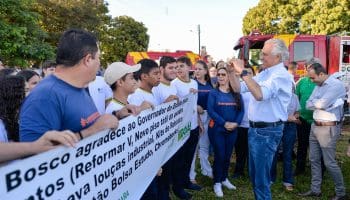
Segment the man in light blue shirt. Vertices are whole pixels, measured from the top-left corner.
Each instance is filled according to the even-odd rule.
[[[231,63],[230,82],[232,87],[237,91],[246,92],[250,91],[254,98],[251,98],[249,105],[248,116],[250,126],[248,134],[249,156],[249,173],[253,186],[256,200],[267,200],[271,199],[270,182],[271,181],[270,172],[272,161],[282,136],[283,122],[287,120],[288,116],[287,109],[289,103],[292,95],[292,86],[293,80],[285,68],[283,62],[288,59],[289,54],[285,43],[279,39],[271,39],[266,41],[262,50],[261,56],[263,71],[256,76],[251,78],[243,68],[244,64],[242,60],[233,59]],[[240,74],[243,81],[240,83],[236,74]]]
[[[323,156],[323,161],[326,168],[335,183],[335,191],[336,195],[331,200],[343,200],[347,199],[344,185],[343,176],[340,167],[339,167],[335,158],[336,154],[336,144],[340,136],[341,130],[341,126],[340,122],[343,116],[343,105],[346,92],[345,88],[342,82],[333,77],[328,75],[326,70],[320,63],[314,63],[308,69],[308,74],[311,80],[317,85],[306,104],[306,109],[314,110],[313,117],[314,121],[311,127],[309,142],[310,146],[310,152],[309,154],[311,166],[311,189],[305,193],[301,193],[300,196],[320,196],[321,194],[322,175],[321,162],[321,156]]]

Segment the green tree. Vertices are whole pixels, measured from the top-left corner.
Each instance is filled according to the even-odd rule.
[[[60,36],[64,31],[70,28],[81,28],[93,32],[99,39],[102,56],[101,60],[102,66],[106,66],[107,64],[118,60],[120,61],[125,59],[126,55],[129,51],[146,51],[148,46],[149,38],[147,34],[147,29],[141,22],[136,22],[133,18],[125,16],[117,17],[112,19],[108,14],[108,7],[103,1],[83,0],[77,0],[73,1],[69,0],[36,0],[36,4],[32,8],[41,15],[40,25],[50,36],[47,41],[53,46],[56,46]]]
[[[299,28],[300,24],[300,20],[302,16],[310,7],[309,5],[311,0],[291,0],[287,1],[283,0],[261,0],[258,5],[249,10],[245,16],[243,20],[243,34],[249,34],[253,30],[258,30],[265,34],[286,33],[296,33],[300,32]]]
[[[64,31],[70,28],[81,28],[92,32],[99,38],[102,55],[101,61],[103,66],[109,63],[119,60],[124,60],[128,51],[146,51],[149,43],[149,37],[147,34],[147,28],[141,23],[136,21],[130,17],[123,16],[112,19],[108,14],[108,8],[106,3],[102,0],[58,0],[0,0],[0,56],[4,59],[6,64],[13,65],[24,66],[50,58],[54,57],[54,51],[56,48],[59,38]]]
[[[0,0],[0,55],[8,66],[15,66],[26,67],[35,62],[39,62],[45,59],[53,56],[54,49],[49,44],[44,41],[47,35],[38,25],[38,19],[39,15],[31,11],[32,0]]]
[[[350,30],[350,0],[316,0],[311,3],[312,9],[303,15],[301,19],[301,32],[309,34],[330,34],[338,32],[346,31]]]
[[[258,5],[250,9],[249,10],[243,19],[243,30],[242,30],[245,35],[249,34],[250,32],[254,30],[258,30],[263,33],[275,33],[279,30],[277,25],[280,19],[276,8],[279,6],[278,2],[275,0],[261,0],[258,4]]]
[[[273,34],[277,33],[282,34],[291,34],[295,33],[308,34],[330,34],[343,31],[350,31],[350,4],[349,0],[269,0],[260,0],[257,6],[254,7],[248,11],[243,20],[243,32],[245,35],[256,29],[266,34]]]
[[[128,52],[133,51],[147,51],[149,41],[149,37],[147,34],[147,29],[143,23],[135,21],[133,18],[126,16],[118,16],[120,17],[113,18],[108,26],[104,26],[104,33],[100,39],[101,41],[102,61],[102,65],[105,66],[110,63],[117,61],[124,61]]]
[[[36,0],[35,6],[33,4],[33,10],[41,15],[40,25],[45,31],[49,33],[49,39],[47,40],[51,45],[56,47],[58,42],[59,38],[64,31],[70,28],[78,28],[85,29],[94,33],[99,37],[102,32],[104,26],[110,22],[110,16],[108,16],[108,9],[107,4],[103,3],[103,1],[83,0],[59,0],[61,1],[53,0]]]

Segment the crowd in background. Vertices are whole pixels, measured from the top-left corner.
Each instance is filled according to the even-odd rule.
[[[266,42],[260,58],[264,61],[258,72],[238,59],[208,63],[200,60],[193,64],[188,57],[174,58],[166,55],[158,61],[143,59],[133,66],[120,62],[111,63],[101,75],[100,70],[98,41],[92,34],[82,30],[73,29],[65,32],[59,41],[56,60],[44,62],[40,71],[29,69],[20,70],[7,67],[0,61],[0,162],[24,157],[54,148],[59,143],[72,147],[78,141],[102,130],[118,127],[118,121],[130,115],[137,115],[142,111],[170,101],[177,101],[189,94],[195,94],[196,104],[192,105],[192,116],[190,137],[180,149],[161,167],[141,199],[170,199],[170,190],[181,199],[192,199],[191,190],[199,191],[203,189],[196,180],[195,162],[198,154],[201,174],[213,180],[213,191],[217,197],[224,197],[222,186],[230,190],[235,190],[236,186],[230,181],[240,177],[249,176],[252,182],[256,199],[271,199],[270,187],[276,180],[276,165],[279,154],[283,159],[283,185],[288,192],[294,190],[294,177],[305,173],[308,151],[311,165],[312,180],[310,189],[299,196],[321,196],[322,169],[329,171],[335,184],[335,200],[346,199],[343,177],[335,157],[336,143],[340,136],[343,117],[343,104],[346,93],[344,85],[334,76],[329,75],[316,58],[310,59],[306,64],[307,75],[296,82],[294,76],[296,63],[292,62],[288,67],[284,66],[285,45],[280,41],[273,40]],[[229,177],[229,169],[234,151],[236,160],[233,175]],[[292,156],[296,152],[296,167],[292,163]],[[212,153],[214,158],[212,163],[208,160]],[[350,146],[346,155],[350,156]],[[297,152],[293,151],[296,142]]]

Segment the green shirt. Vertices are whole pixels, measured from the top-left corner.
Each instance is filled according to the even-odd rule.
[[[306,101],[308,100],[312,93],[316,85],[317,84],[313,83],[309,77],[303,77],[305,78],[301,78],[297,83],[296,88],[296,95],[298,96],[300,104],[300,108],[299,112],[301,117],[311,124],[313,121],[313,111],[311,110],[306,109]]]

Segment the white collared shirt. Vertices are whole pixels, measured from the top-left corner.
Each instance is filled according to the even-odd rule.
[[[341,121],[343,114],[343,105],[344,101],[343,100],[345,96],[346,92],[345,88],[343,84],[340,80],[336,79],[332,76],[329,76],[322,84],[321,86],[316,86],[306,104],[306,108],[311,109],[309,110],[314,110],[314,120],[325,121]]]
[[[266,122],[287,121],[288,117],[287,108],[291,99],[292,95],[292,85],[293,81],[289,73],[285,68],[283,62],[276,65],[268,68],[259,73],[258,75],[253,78],[258,84],[261,88],[263,99],[262,101],[257,101],[254,97],[250,99],[248,114],[248,120],[256,122]],[[245,92],[249,91],[247,86],[243,81],[241,84],[241,91]]]

